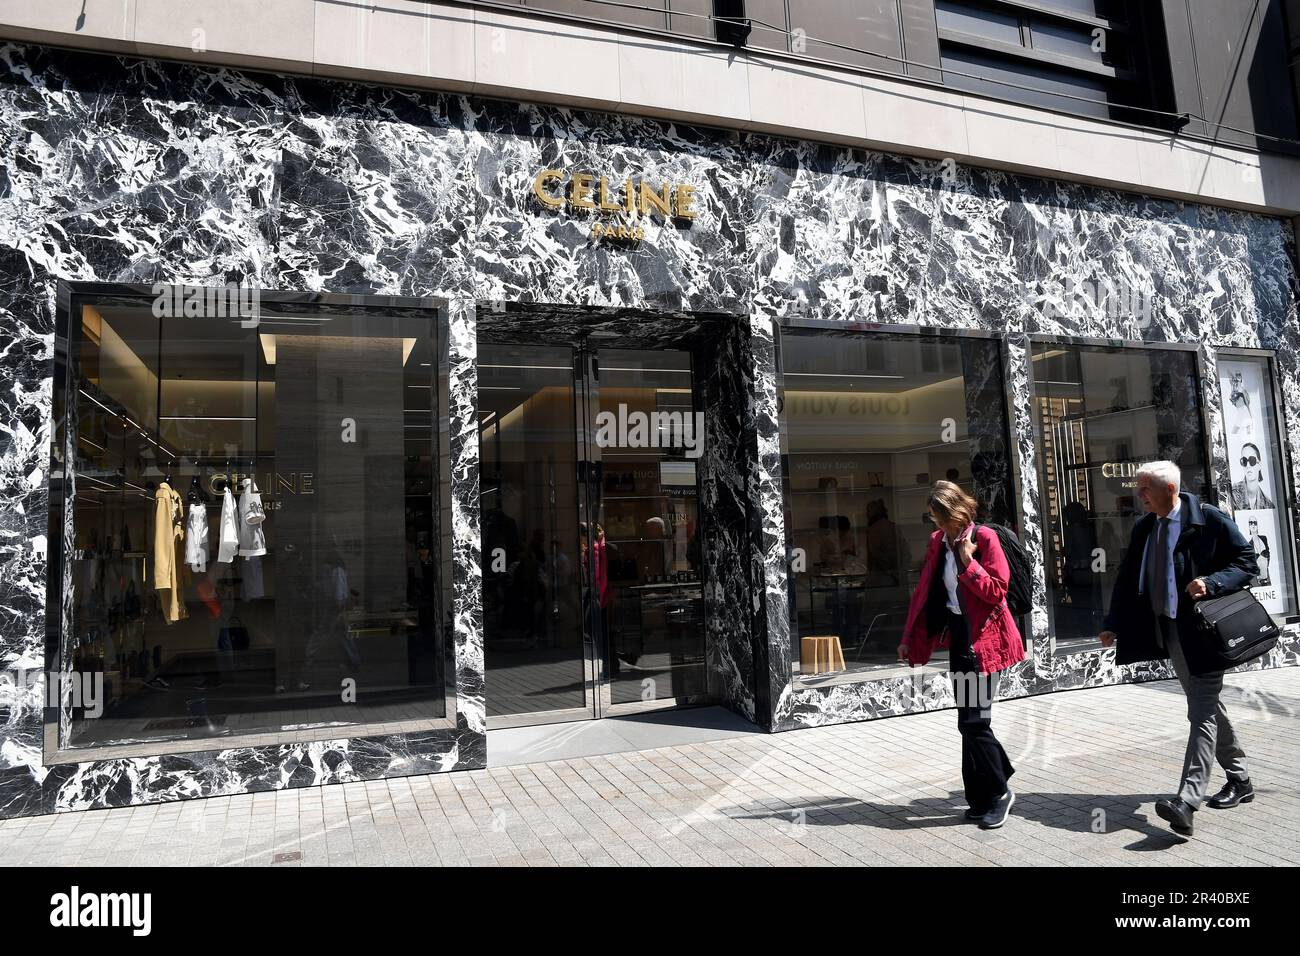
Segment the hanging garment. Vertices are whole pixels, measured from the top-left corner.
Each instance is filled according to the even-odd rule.
[[[189,616],[181,595],[180,572],[184,536],[182,499],[167,482],[160,482],[156,494],[154,541],[154,587],[158,591],[164,618],[168,624]]]
[[[251,479],[244,479],[239,504],[238,532],[239,536],[239,554],[244,557],[254,557],[266,554],[265,534],[262,524],[265,517],[260,493]]]
[[[242,575],[242,589],[241,600],[250,601],[264,597],[264,590],[262,561],[260,557],[254,556],[246,559],[243,566]]]
[[[238,550],[240,541],[237,518],[237,510],[233,496],[228,486],[223,493],[222,509],[219,525],[219,543],[217,563],[231,563]]]
[[[185,562],[193,572],[206,572],[208,557],[208,523],[206,506],[200,503],[191,503],[188,509],[185,544]]]

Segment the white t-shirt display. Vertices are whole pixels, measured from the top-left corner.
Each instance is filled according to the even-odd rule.
[[[193,572],[206,572],[208,556],[208,523],[206,506],[201,503],[191,503],[188,508],[185,533],[185,562]]]
[[[239,554],[244,557],[256,557],[266,554],[265,533],[262,526],[265,516],[260,493],[250,479],[244,479],[241,485],[242,490],[239,501],[238,529],[239,541]]]
[[[233,496],[227,486],[223,494],[222,508],[219,529],[219,545],[217,563],[230,563],[238,552],[240,541],[237,518],[237,510]]]

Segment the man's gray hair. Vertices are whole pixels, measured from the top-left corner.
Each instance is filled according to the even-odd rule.
[[[1174,462],[1166,460],[1147,462],[1141,466],[1136,473],[1135,479],[1146,477],[1162,485],[1173,484],[1176,495],[1181,489],[1181,472],[1179,468]]]

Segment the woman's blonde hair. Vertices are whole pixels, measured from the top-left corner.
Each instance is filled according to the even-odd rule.
[[[934,483],[928,501],[928,505],[943,524],[958,520],[963,527],[975,520],[978,506],[976,500],[969,495],[957,484],[946,480],[939,480]]]

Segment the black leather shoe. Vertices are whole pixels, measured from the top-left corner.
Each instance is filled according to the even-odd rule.
[[[1155,810],[1158,816],[1170,823],[1172,829],[1180,835],[1191,836],[1193,832],[1193,825],[1192,818],[1195,810],[1180,798],[1158,800],[1155,805]]]
[[[975,821],[980,819],[988,812],[971,808],[964,812],[964,818],[969,821]]]
[[[1241,803],[1247,803],[1253,801],[1255,794],[1253,787],[1249,779],[1240,781],[1229,778],[1223,788],[1215,795],[1209,798],[1206,803],[1209,807],[1217,809],[1225,809],[1234,807]]]

